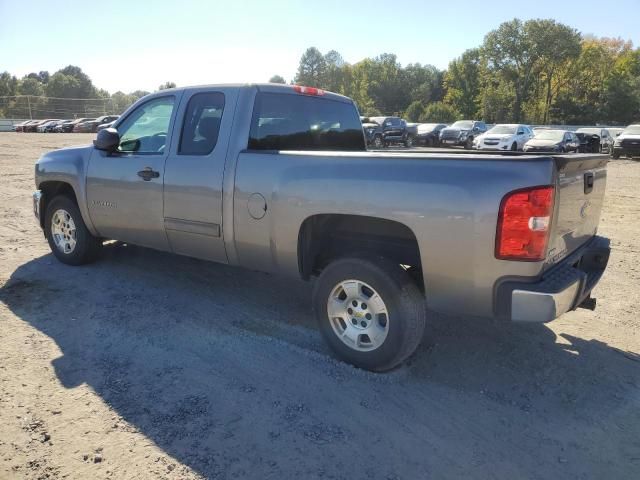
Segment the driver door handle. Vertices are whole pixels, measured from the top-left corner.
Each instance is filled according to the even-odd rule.
[[[146,168],[142,170],[137,172],[137,175],[143,179],[145,181],[149,181],[154,178],[158,178],[160,174],[158,173],[160,172],[155,171],[150,167],[144,167]]]

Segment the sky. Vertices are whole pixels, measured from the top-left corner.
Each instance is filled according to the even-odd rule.
[[[314,46],[324,52],[335,48],[349,64],[384,53],[395,53],[403,65],[410,63],[432,64],[441,69],[466,50],[480,45],[486,33],[510,19],[552,18],[588,34],[632,40],[635,46],[640,45],[640,0],[593,1],[544,0],[465,2],[403,0],[399,2],[371,0],[350,1],[346,0],[300,1],[271,0],[255,1],[156,0],[150,1],[0,0],[0,68],[20,77],[32,71],[47,70],[53,72],[70,64],[79,66],[90,76],[97,87],[111,91],[156,90],[160,84],[173,80],[178,86],[230,82],[266,82],[272,75],[279,74],[289,81],[294,77],[300,57],[307,47]]]

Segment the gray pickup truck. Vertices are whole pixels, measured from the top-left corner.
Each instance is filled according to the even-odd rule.
[[[365,369],[388,371],[408,357],[420,343],[430,311],[489,317],[505,321],[547,322],[577,307],[595,308],[590,292],[604,272],[609,256],[609,241],[596,235],[605,190],[607,158],[602,155],[544,155],[435,152],[367,152],[357,109],[349,98],[312,88],[269,84],[207,86],[159,91],[136,102],[112,127],[99,132],[93,146],[73,147],[44,154],[35,165],[34,210],[54,255],[64,264],[79,265],[95,259],[104,240],[110,239],[217,262],[315,280],[312,301],[319,328],[331,348],[343,359]]]

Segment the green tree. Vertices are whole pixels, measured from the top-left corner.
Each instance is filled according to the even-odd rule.
[[[176,88],[176,84],[175,82],[167,81],[159,86],[158,89],[158,90],[162,90]]]
[[[555,94],[554,87],[554,82],[558,83],[556,77],[563,67],[569,62],[575,61],[579,57],[581,50],[581,35],[577,30],[552,20],[545,20],[539,19],[526,22],[525,27],[532,40],[534,53],[537,57],[540,78],[544,83],[544,105],[542,123],[546,124],[549,119],[549,114]]]
[[[336,50],[332,50],[324,55],[325,68],[324,77],[322,81],[323,87],[330,91],[338,93],[345,93],[345,68],[344,70],[345,63],[343,57]]]
[[[493,74],[500,77],[511,85],[514,93],[514,98],[512,116],[514,122],[521,122],[523,115],[523,106],[529,99],[531,88],[536,78],[538,57],[535,48],[535,43],[530,33],[528,25],[517,19],[502,23],[496,30],[488,33],[485,37],[482,49],[484,55]]]
[[[9,73],[10,72],[5,71],[5,72],[0,73],[0,97],[9,96],[13,96],[17,94],[18,82],[17,78]]]
[[[460,112],[450,105],[443,102],[435,102],[426,106],[423,116],[418,120],[421,122],[446,123],[451,123],[460,118],[462,118]]]
[[[297,73],[294,80],[296,84],[313,87],[324,87],[325,74],[326,70],[326,62],[325,58],[319,50],[314,47],[309,47],[303,54],[300,61]]]
[[[269,83],[286,84],[286,82],[284,78],[282,76],[278,75],[274,75],[269,79]]]
[[[425,109],[424,105],[421,101],[417,100],[410,104],[407,108],[404,113],[404,118],[412,122],[417,122],[423,117],[425,113]]]
[[[462,56],[450,62],[449,67],[444,76],[444,86],[446,93],[444,99],[445,103],[449,104],[461,113],[461,115],[467,118],[476,118],[480,109],[481,99],[481,73],[482,71],[480,49],[471,49],[464,52]]]
[[[38,77],[34,78],[34,77],[27,76],[22,79],[19,83],[18,89],[21,95],[42,96],[44,93],[44,88]]]
[[[51,77],[45,88],[45,92],[48,97],[71,98],[89,98],[86,96],[82,96],[84,93],[82,88],[78,79],[72,76],[66,75],[60,72],[56,72]]]

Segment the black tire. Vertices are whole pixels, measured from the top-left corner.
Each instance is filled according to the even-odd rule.
[[[368,370],[380,372],[390,370],[405,361],[416,349],[423,337],[426,321],[426,308],[423,294],[411,277],[403,268],[384,258],[364,258],[352,257],[335,260],[324,269],[315,284],[313,294],[314,313],[324,339],[339,358],[358,367]],[[381,345],[373,350],[360,351],[345,344],[334,330],[329,320],[327,304],[332,292],[337,285],[346,280],[359,280],[369,285],[379,294],[387,308],[388,333]]]
[[[411,136],[407,136],[406,140],[404,142],[404,146],[407,148],[411,148],[413,145],[413,139]]]
[[[614,159],[619,159],[621,155],[620,152],[616,152],[614,149],[611,154],[611,158]]]
[[[516,151],[518,150],[517,145],[517,144],[515,141],[511,146],[511,151]]]
[[[376,135],[374,138],[373,143],[373,147],[379,149],[383,148],[384,147],[384,143],[381,136],[380,135]]]
[[[76,266],[85,264],[94,261],[98,255],[101,245],[101,241],[90,233],[86,227],[79,210],[75,202],[67,196],[55,196],[48,204],[45,214],[45,234],[51,250],[58,260],[68,265]],[[60,209],[66,210],[75,225],[75,237],[76,241],[75,248],[69,253],[65,253],[56,246],[51,227],[53,214]]]
[[[473,139],[472,137],[468,137],[464,144],[464,149],[468,149],[466,150],[472,149],[473,145]]]

